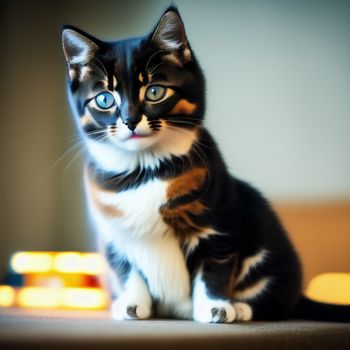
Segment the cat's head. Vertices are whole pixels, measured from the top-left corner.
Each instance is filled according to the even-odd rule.
[[[183,23],[176,8],[170,7],[165,12],[151,33],[142,37],[126,39],[114,42],[103,42],[76,28],[69,26],[64,27],[62,35],[64,52],[69,70],[69,84],[68,91],[72,108],[75,113],[78,126],[93,156],[98,158],[113,156],[114,151],[123,151],[125,157],[143,153],[159,158],[187,153],[198,136],[198,130],[202,122],[204,111],[204,79],[200,68],[187,39]]]

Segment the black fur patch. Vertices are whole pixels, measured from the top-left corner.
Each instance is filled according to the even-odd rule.
[[[124,283],[128,277],[129,273],[130,273],[131,267],[130,263],[124,258],[122,258],[115,247],[112,243],[109,243],[106,248],[106,258],[109,264],[112,268],[117,274],[121,282]]]

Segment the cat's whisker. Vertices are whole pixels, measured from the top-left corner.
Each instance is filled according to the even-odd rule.
[[[69,155],[69,153],[74,152],[72,151],[78,147],[83,146],[84,146],[84,142],[83,140],[79,140],[78,142],[74,144],[65,151],[54,163],[49,169],[46,174],[47,176],[51,174],[51,173],[58,165],[63,159]]]
[[[94,59],[96,61],[101,64],[101,68],[103,71],[107,79],[108,79],[108,73],[106,68],[104,64],[99,58],[95,56]]]
[[[169,119],[166,121],[168,121],[167,125],[172,124],[172,123],[175,124],[182,125],[180,124],[185,124],[190,125],[195,127],[199,127],[197,126],[199,125],[190,121],[179,120],[173,119]],[[198,122],[198,119],[197,120]]]
[[[105,72],[97,65],[92,62],[88,62],[84,65],[87,66],[88,66],[92,68],[96,74],[98,74],[101,80],[105,80],[107,77]]]
[[[74,162],[86,151],[86,147],[82,147],[77,151],[73,157],[68,163],[65,167],[63,172],[62,179],[62,185],[63,189],[65,188],[64,183],[65,185],[65,181],[68,171]]]
[[[204,195],[210,186],[211,180],[212,179],[211,172],[210,162],[205,153],[195,142],[192,149],[194,149],[193,150],[201,160],[203,164],[207,171],[207,179],[208,177],[207,186],[204,192],[203,193]]]
[[[151,68],[148,72],[149,75],[151,75],[163,64],[165,64],[165,61],[161,61],[160,63],[156,64],[156,65],[151,67]]]
[[[99,69],[100,68],[96,66],[91,64],[92,63],[89,63],[85,65],[88,66],[92,67],[92,68],[94,72],[98,77],[102,81],[106,79],[105,74]]]
[[[100,129],[102,130],[87,131],[86,134],[89,135],[96,135],[103,134],[108,130],[104,129]]]
[[[148,69],[149,69],[148,67],[153,58],[154,58],[159,54],[163,52],[165,52],[165,50],[159,50],[157,51],[150,56],[145,67],[145,72],[149,73],[147,72],[149,72]]]
[[[193,116],[186,114],[183,117],[184,119],[189,120],[200,121],[201,119],[199,117]],[[177,115],[174,116],[170,115],[167,117],[162,117],[166,120],[183,120],[181,119],[175,119],[179,116]]]

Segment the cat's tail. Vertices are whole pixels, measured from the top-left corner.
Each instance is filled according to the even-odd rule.
[[[350,323],[350,305],[340,305],[324,303],[315,301],[308,298],[304,296],[302,296],[299,301],[293,315],[293,318],[307,320],[337,322]]]

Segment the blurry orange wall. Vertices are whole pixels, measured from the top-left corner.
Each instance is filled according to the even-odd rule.
[[[298,203],[275,203],[275,209],[279,214],[286,228],[300,255],[304,270],[304,284],[316,275],[325,272],[350,272],[350,257],[349,253],[350,243],[350,201],[328,201],[330,202]]]

